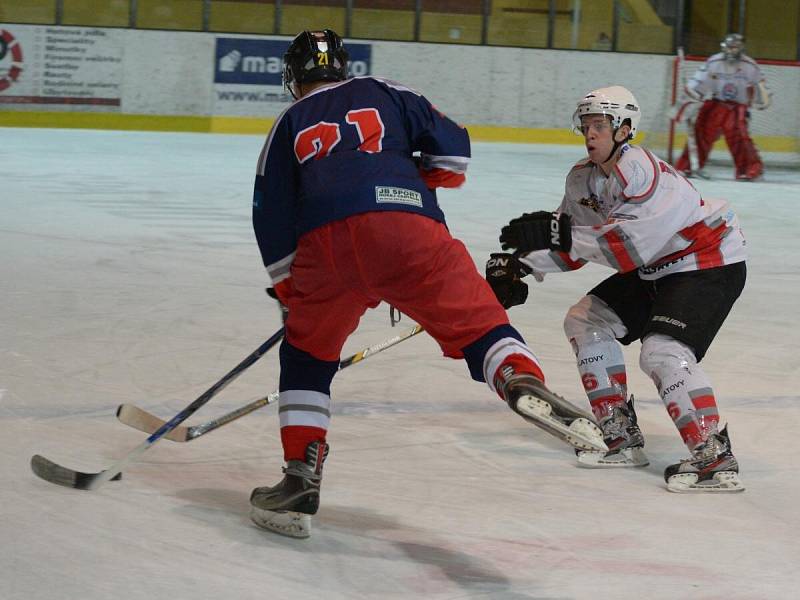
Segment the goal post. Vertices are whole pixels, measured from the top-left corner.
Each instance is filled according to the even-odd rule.
[[[751,109],[749,131],[765,165],[770,166],[800,168],[800,61],[768,60],[756,60],[765,78],[766,85],[772,96],[772,105],[764,110]],[[690,100],[685,91],[685,84],[709,57],[679,54],[672,59],[661,105],[657,108],[661,117],[655,121],[651,131],[647,132],[643,143],[671,163],[677,161],[688,141],[688,126],[693,107],[696,111],[700,104],[686,105]],[[732,160],[723,136],[715,144],[709,157],[711,164],[731,164]]]

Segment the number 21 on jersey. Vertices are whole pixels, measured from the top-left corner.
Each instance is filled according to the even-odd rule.
[[[328,155],[341,140],[340,124],[321,121],[301,131],[295,137],[294,149],[297,159],[301,164],[313,158],[317,160]],[[377,109],[372,108],[350,110],[346,115],[345,121],[356,128],[360,142],[358,150],[369,153],[376,153],[381,152],[385,128]]]

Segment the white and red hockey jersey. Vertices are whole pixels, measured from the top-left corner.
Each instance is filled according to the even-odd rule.
[[[753,99],[755,91],[759,83],[764,81],[764,77],[757,63],[751,58],[743,54],[735,61],[727,61],[724,54],[720,52],[711,56],[694,74],[686,84],[687,90],[690,96],[704,100],[710,99],[750,105]]]
[[[535,251],[521,257],[521,261],[540,273],[574,270],[589,262],[605,265],[623,273],[638,269],[641,279],[654,280],[669,274],[715,267],[746,260],[745,242],[736,215],[725,200],[703,198],[691,183],[669,165],[644,148],[626,145],[610,176],[606,176],[599,166],[586,159],[577,163],[567,176],[565,195],[558,210],[571,216],[572,247],[569,254],[547,250]]]

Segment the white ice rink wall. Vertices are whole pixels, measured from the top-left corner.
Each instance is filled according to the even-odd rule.
[[[0,24],[5,53],[0,60],[0,125],[71,126],[240,132],[264,132],[264,126],[287,105],[288,98],[281,88],[281,58],[290,38],[206,33]],[[672,56],[375,41],[349,41],[353,75],[369,74],[396,80],[421,91],[453,118],[468,125],[474,138],[513,141],[578,142],[567,130],[576,100],[589,90],[613,83],[633,89],[643,107],[643,132],[664,131],[671,76]],[[780,145],[795,145],[800,127],[800,68],[787,68],[771,74],[770,87],[779,91],[769,112],[754,114],[754,129],[759,120],[786,124]],[[769,146],[771,140],[756,140]]]

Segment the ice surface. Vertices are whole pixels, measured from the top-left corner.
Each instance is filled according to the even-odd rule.
[[[483,386],[469,380],[463,363],[442,358],[433,340],[422,334],[340,374],[333,385],[334,415],[320,511],[310,541],[286,539],[257,529],[247,520],[249,490],[278,480],[282,461],[275,407],[269,407],[191,443],[159,442],[118,481],[91,493],[60,488],[35,478],[27,463],[36,452],[72,468],[98,472],[145,439],[113,418],[117,404],[130,401],[167,419],[189,403],[279,328],[279,314],[263,291],[267,280],[249,224],[252,180],[262,139],[255,136],[0,129],[0,567],[3,600],[403,598],[604,599],[782,599],[796,597],[800,578],[800,486],[797,467],[800,402],[797,394],[800,175],[769,170],[763,183],[734,182],[730,167],[712,167],[713,180],[695,182],[705,195],[727,197],[740,215],[751,250],[748,285],[703,364],[713,381],[748,491],[737,495],[680,496],[666,492],[661,472],[686,452],[651,383],[638,369],[636,344],[624,350],[652,465],[642,470],[591,471],[577,468],[571,450],[519,419]],[[453,233],[465,241],[480,268],[495,245],[499,226],[520,212],[557,206],[567,171],[582,148],[477,144],[466,187],[439,195]],[[565,310],[609,271],[592,267],[534,283],[528,303],[509,312],[544,364],[551,388],[585,405],[572,355],[560,328]],[[205,422],[276,388],[276,354],[265,357],[188,422]],[[386,306],[367,314],[344,350],[345,355],[393,335]]]

